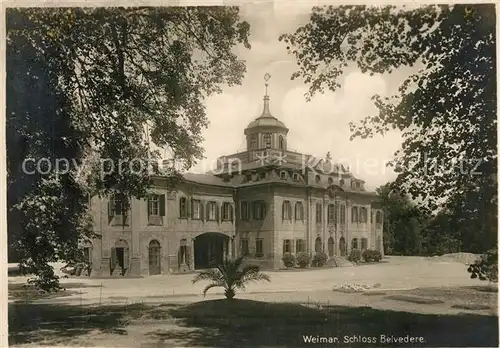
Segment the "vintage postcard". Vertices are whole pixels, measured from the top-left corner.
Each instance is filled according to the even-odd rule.
[[[52,4],[5,3],[2,60],[5,85],[2,132],[5,142],[1,172],[6,195],[1,207],[8,275],[4,280],[2,346],[25,347],[498,347],[497,30],[496,4],[377,3],[289,2],[284,1],[189,3],[166,3],[82,3]]]

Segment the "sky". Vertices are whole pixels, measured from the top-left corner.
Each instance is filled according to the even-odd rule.
[[[243,131],[249,123],[261,114],[263,106],[263,97],[265,93],[264,76],[268,72],[271,76],[268,89],[271,113],[285,124],[289,129],[287,140],[289,149],[323,158],[329,151],[334,161],[349,164],[351,170],[356,177],[365,180],[365,188],[372,190],[396,177],[393,171],[384,165],[401,145],[401,135],[395,131],[369,139],[357,139],[350,141],[349,123],[377,113],[371,98],[373,94],[393,95],[403,79],[413,72],[409,69],[400,70],[389,75],[368,76],[356,70],[351,70],[341,78],[342,88],[334,93],[330,92],[316,96],[308,103],[304,96],[309,87],[300,80],[291,81],[290,77],[297,67],[294,57],[287,53],[286,45],[277,41],[280,34],[293,31],[309,20],[311,6],[300,2],[291,5],[276,3],[252,4],[241,7],[240,17],[250,23],[250,50],[238,46],[236,51],[240,58],[246,61],[247,70],[242,86],[223,88],[224,93],[208,98],[206,102],[206,111],[210,124],[203,134],[205,139],[203,143],[206,158],[189,171],[202,173],[211,170],[218,157],[244,151],[246,144]]]

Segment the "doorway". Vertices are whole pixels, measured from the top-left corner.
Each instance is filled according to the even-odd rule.
[[[215,267],[219,264],[221,264],[228,253],[229,245],[229,237],[220,233],[204,233],[195,238],[194,243],[194,269],[203,269]]]
[[[129,267],[129,250],[128,243],[124,240],[118,240],[115,244],[114,248],[112,248],[111,253],[111,260],[110,270],[112,275],[117,273],[122,276],[125,275]]]
[[[149,275],[154,275],[161,274],[161,250],[160,243],[156,240],[152,240],[149,244],[149,251],[148,255],[149,259]]]
[[[341,237],[339,243],[340,255],[342,256],[346,256],[347,252],[346,249],[346,245],[345,238],[343,237]]]

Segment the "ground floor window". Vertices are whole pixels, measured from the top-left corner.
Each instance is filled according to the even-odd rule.
[[[242,239],[241,238],[240,243],[241,252],[243,256],[247,256],[249,253],[249,248],[248,239]]]
[[[366,250],[368,247],[368,242],[367,238],[361,238],[361,248],[362,250]]]
[[[187,241],[186,239],[182,239],[180,242],[179,257],[179,263],[180,265],[184,265],[188,264],[188,260],[187,256],[188,252],[187,247]]]
[[[296,253],[305,252],[305,241],[303,239],[300,239],[296,240]]]
[[[358,249],[358,242],[357,238],[353,238],[351,242],[351,249]]]
[[[292,252],[291,247],[291,240],[287,239],[286,238],[283,242],[283,254],[286,253],[290,253]]]
[[[256,239],[256,251],[255,256],[258,257],[263,257],[263,239]]]
[[[91,261],[92,263],[92,248],[90,247],[85,247],[83,248],[83,252],[84,262],[90,263]]]

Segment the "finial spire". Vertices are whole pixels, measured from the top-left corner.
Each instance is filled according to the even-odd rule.
[[[272,76],[268,73],[267,72],[264,76],[265,84],[265,96],[268,96],[268,81],[271,77]]]

